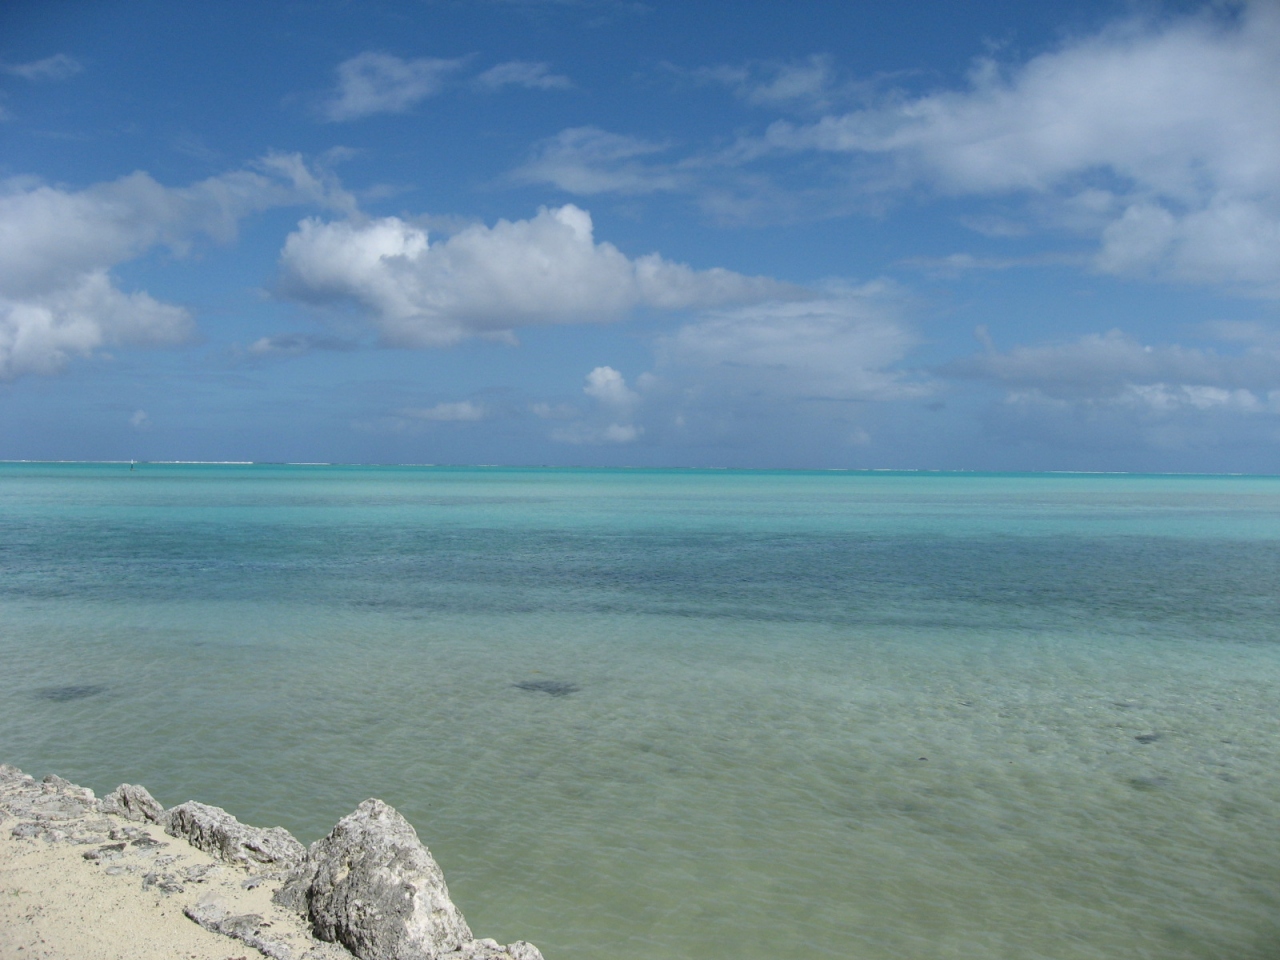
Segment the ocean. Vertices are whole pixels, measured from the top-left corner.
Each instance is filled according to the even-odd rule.
[[[1088,958],[1276,960],[1280,940],[1280,479],[1239,477],[137,464],[0,464],[0,758],[38,776],[52,771],[104,793],[123,781],[145,784],[165,806],[197,798],[258,826],[282,825],[309,843],[370,795],[399,808],[442,864],[452,894],[478,936],[534,941],[550,960],[779,960],[783,958],[1083,960]]]

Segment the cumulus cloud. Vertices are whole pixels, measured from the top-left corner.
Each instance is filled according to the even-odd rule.
[[[1244,6],[1237,18],[1221,19],[1208,14],[1150,25],[1128,21],[1041,55],[1011,70],[985,59],[976,64],[966,89],[891,98],[879,105],[802,124],[780,121],[770,127],[760,148],[778,151],[812,150],[846,155],[860,163],[868,185],[901,188],[921,182],[952,195],[1033,194],[1057,200],[1060,220],[1097,231],[1103,243],[1095,264],[1100,270],[1243,286],[1280,296],[1280,97],[1280,6],[1257,1]]]
[[[891,295],[882,287],[874,285],[818,299],[756,304],[735,309],[710,311],[659,342],[660,367],[685,370],[684,377],[768,393],[779,398],[839,400],[893,400],[922,396],[933,389],[927,380],[899,366],[918,341],[899,317]]]
[[[71,356],[84,356],[111,344],[174,344],[192,331],[192,319],[184,307],[161,303],[142,291],[127,293],[115,287],[110,269],[161,244],[181,255],[200,235],[224,242],[234,237],[239,219],[255,211],[286,203],[317,202],[349,210],[350,198],[293,156],[272,155],[259,162],[254,169],[235,171],[182,188],[165,187],[143,172],[76,191],[23,178],[0,183],[0,378],[12,378],[28,373],[49,374],[60,370]]]
[[[465,59],[422,58],[407,60],[385,53],[366,51],[341,63],[337,68],[338,78],[336,89],[323,107],[324,118],[332,122],[350,121],[379,113],[401,113],[440,91],[447,77],[465,64]]]
[[[596,322],[615,319],[640,306],[671,309],[767,299],[792,294],[791,288],[769,278],[747,277],[724,269],[696,270],[651,253],[631,260],[610,243],[594,241],[591,214],[571,204],[555,209],[542,208],[532,219],[466,227],[447,239],[431,242],[425,230],[393,216],[369,221],[305,219],[287,239],[281,257],[283,292],[319,305],[348,301],[364,308],[387,344],[410,347],[448,346],[472,336],[511,341],[516,328],[527,325]]]
[[[0,295],[0,379],[11,379],[24,374],[52,374],[58,372],[72,355],[87,355],[105,345],[159,345],[179,342],[187,337],[194,326],[189,313],[181,307],[160,303],[144,292],[124,293],[113,286],[104,269],[87,273],[53,289],[15,299]]]
[[[567,76],[552,73],[550,64],[544,62],[522,61],[517,60],[499,64],[478,75],[475,82],[480,86],[492,90],[496,90],[506,86],[516,86],[540,90],[569,89],[573,84]]]
[[[407,408],[400,411],[402,416],[415,419],[437,422],[476,422],[486,419],[490,412],[482,405],[469,400],[453,402],[440,402],[429,408]]]
[[[593,369],[587,376],[587,381],[583,391],[588,396],[612,408],[623,410],[631,408],[639,401],[639,396],[627,386],[624,378],[620,372],[609,366],[601,366]]]
[[[0,71],[32,81],[54,81],[67,79],[81,72],[84,68],[77,60],[63,53],[59,53],[46,58],[22,64],[0,64]]]
[[[552,429],[549,435],[552,441],[577,445],[602,444],[623,444],[635,442],[645,431],[643,426],[636,422],[642,397],[630,388],[621,372],[609,366],[598,366],[586,375],[583,393],[594,402],[584,417],[583,411],[573,406],[565,404],[554,406],[545,403],[533,404],[531,411],[541,419],[556,419],[574,421]]]

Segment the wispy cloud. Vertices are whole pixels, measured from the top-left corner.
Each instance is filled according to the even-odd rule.
[[[814,152],[848,157],[867,188],[902,191],[920,185],[943,194],[985,197],[1016,195],[1054,199],[1060,223],[1094,233],[1102,241],[1093,265],[1104,272],[1233,285],[1280,297],[1280,97],[1280,6],[1258,2],[1245,5],[1238,18],[1222,22],[1207,14],[1156,24],[1127,21],[1008,69],[991,59],[976,62],[966,88],[912,98],[899,95],[878,105],[801,124],[779,120],[768,129],[759,146],[773,152]]]
[[[0,63],[0,71],[32,81],[56,81],[68,79],[83,71],[83,67],[78,61],[66,54],[59,53],[46,58],[22,64]]]
[[[1146,344],[1116,329],[1103,334],[1090,334],[1074,340],[1036,345],[1020,345],[1003,352],[994,350],[945,365],[939,372],[950,376],[991,380],[1017,392],[1033,391],[1039,395],[1062,400],[1115,400],[1123,396],[1168,395],[1182,391],[1234,391],[1240,389],[1264,392],[1280,388],[1280,350],[1275,339],[1254,339],[1243,353],[1228,354],[1214,349],[1187,347],[1176,344]]]
[[[357,344],[352,341],[336,337],[304,333],[286,333],[260,338],[249,345],[245,350],[249,355],[255,357],[296,357],[318,351],[349,352],[357,349]]]
[[[331,122],[351,121],[379,113],[400,113],[441,91],[448,76],[461,68],[466,62],[465,58],[454,59],[420,58],[408,60],[386,53],[366,51],[341,63],[337,68],[338,80],[335,90],[322,107],[322,117]]]
[[[693,185],[693,178],[673,164],[654,163],[645,159],[666,152],[670,145],[612,133],[595,127],[577,127],[568,129],[536,145],[529,160],[510,175],[514,181],[528,183],[548,183],[578,196],[605,193],[637,195],[685,189]]]
[[[469,400],[450,402],[441,402],[426,408],[405,408],[398,412],[401,416],[413,419],[435,422],[476,422],[489,418],[490,412],[486,407]]]
[[[667,377],[680,370],[680,376],[703,384],[765,393],[777,399],[844,400],[888,400],[921,397],[934,389],[928,377],[901,367],[903,361],[919,341],[902,319],[895,291],[878,283],[801,300],[757,304],[731,309],[708,311],[658,342],[659,369]]]
[[[834,58],[828,54],[813,54],[805,58],[791,61],[751,61],[743,65],[722,65],[685,70],[673,67],[669,68],[698,82],[724,86],[745,102],[753,106],[771,109],[810,111],[826,109],[839,101],[845,101],[867,85],[852,85],[839,77]]]
[[[729,144],[685,147],[588,127],[571,128],[537,145],[514,179],[551,184],[574,195],[683,193],[717,220],[761,223],[882,211],[902,202],[965,197],[976,203],[999,201],[999,214],[977,212],[964,221],[982,235],[1010,240],[1047,233],[1090,239],[1094,246],[1079,266],[1099,273],[1219,286],[1236,293],[1280,299],[1280,96],[1280,5],[1254,0],[1180,17],[1124,19],[1018,63],[978,58],[964,83],[924,94],[889,88],[886,77],[855,83],[842,79],[831,57],[816,55],[799,61],[709,67],[681,73],[698,81],[725,85],[747,104],[779,114],[810,113],[809,118],[776,119],[758,134],[745,133]]]
[[[571,88],[573,84],[567,76],[553,73],[549,63],[517,60],[499,64],[479,74],[475,79],[476,84],[486,89],[495,90],[508,86],[517,86],[531,89],[550,90]]]

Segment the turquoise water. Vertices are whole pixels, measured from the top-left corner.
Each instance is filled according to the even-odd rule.
[[[1014,958],[1271,958],[1280,950],[1280,479],[1250,478],[215,466],[0,464],[0,758],[38,775],[52,770],[104,793],[121,781],[145,783],[167,806],[193,797],[313,841],[366,796],[383,797],[409,817],[444,867],[452,892],[478,935],[537,942],[549,959]]]

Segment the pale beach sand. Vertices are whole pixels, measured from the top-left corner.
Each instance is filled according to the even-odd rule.
[[[249,960],[266,955],[297,960],[334,960],[351,956],[339,947],[314,941],[298,916],[271,902],[279,879],[211,856],[181,838],[167,835],[159,825],[103,811],[90,791],[56,778],[38,783],[10,767],[0,767],[0,960]],[[204,929],[183,912],[198,909],[246,919],[244,929],[256,931],[267,948],[261,951],[240,940]]]
[[[248,871],[221,863],[182,840],[168,837],[156,826],[140,832],[164,845],[142,850],[128,845],[111,861],[87,861],[82,854],[103,846],[0,835],[0,957],[4,960],[114,960],[119,957],[140,960],[225,960],[262,955],[242,943],[204,929],[184,915],[183,908],[214,897],[233,906],[235,914],[260,914],[282,933],[301,924],[290,914],[270,902],[272,888],[241,889]],[[145,886],[143,876],[156,870],[160,858],[175,858],[168,867],[179,870],[208,870],[199,883],[184,882],[180,893]],[[122,818],[112,817],[113,824],[133,826]]]

